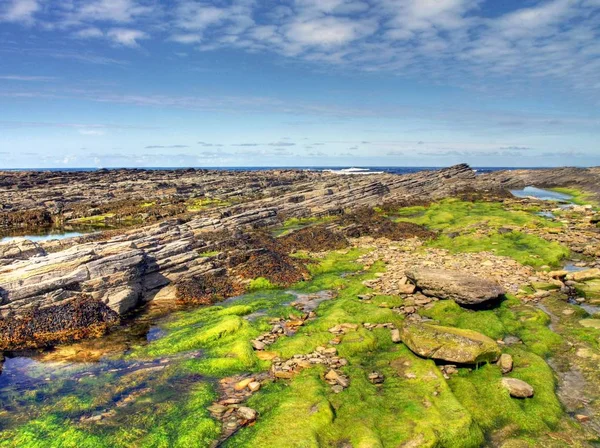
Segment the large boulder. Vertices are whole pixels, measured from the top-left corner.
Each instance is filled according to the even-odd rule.
[[[449,299],[453,300],[460,305],[476,305],[491,300],[496,299],[505,294],[504,288],[496,282],[470,275],[462,272],[438,269],[419,268],[415,268],[410,270],[406,271],[406,275],[422,292],[425,295],[442,299]]]
[[[496,342],[488,337],[475,331],[434,325],[430,324],[406,323],[402,329],[401,338],[405,345],[417,355],[427,358],[461,364],[474,364],[497,361],[501,354],[500,350]]]

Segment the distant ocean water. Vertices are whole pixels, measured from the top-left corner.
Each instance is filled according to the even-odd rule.
[[[392,174],[405,174],[430,170],[437,170],[445,167],[361,167],[350,167],[346,166],[332,167],[321,167],[300,166],[296,167],[148,167],[138,168],[132,167],[112,168],[107,168],[108,170],[125,169],[156,170],[182,170],[194,168],[195,169],[245,171],[260,171],[278,169],[293,169],[319,171],[329,171],[344,174],[365,174],[382,172]],[[45,171],[58,172],[88,172],[101,170],[101,168],[80,167],[82,168],[8,168],[6,169],[0,168],[0,171],[37,171],[41,172]],[[479,174],[497,171],[523,169],[544,169],[540,167],[472,167]]]

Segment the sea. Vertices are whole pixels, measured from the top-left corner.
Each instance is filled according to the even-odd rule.
[[[287,170],[292,169],[312,171],[324,171],[339,174],[358,175],[382,173],[393,174],[406,174],[424,171],[438,170],[444,168],[432,166],[426,167],[404,167],[400,166],[394,167],[390,166],[380,167],[355,167],[341,166],[333,167],[329,166],[325,167],[313,166],[298,166],[294,167],[290,166],[281,167],[273,166],[262,166],[258,167],[122,167],[100,168],[85,167],[73,168],[0,168],[1,171],[68,172],[87,172],[103,170],[133,169],[140,170],[185,170],[190,169],[207,170],[240,171],[259,171],[283,169]],[[478,174],[499,171],[523,169],[545,169],[541,167],[471,167]]]

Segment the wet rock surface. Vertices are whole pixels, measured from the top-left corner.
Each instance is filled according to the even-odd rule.
[[[237,269],[239,275],[246,279],[273,274],[271,280],[280,285],[297,281],[306,275],[300,263],[266,247],[246,246],[243,236],[253,229],[281,223],[279,216],[294,217],[321,215],[372,204],[406,195],[443,196],[461,188],[475,176],[469,167],[462,165],[437,172],[426,172],[406,177],[388,175],[371,179],[341,178],[327,174],[292,171],[276,171],[259,174],[197,171],[155,171],[122,170],[85,173],[2,173],[1,199],[7,206],[3,213],[12,215],[39,206],[62,216],[91,204],[106,204],[117,198],[124,200],[140,199],[146,203],[155,196],[162,201],[186,200],[197,195],[215,197],[223,203],[233,197],[243,201],[238,205],[226,205],[180,219],[165,220],[157,224],[121,232],[104,240],[85,237],[62,241],[61,248],[45,254],[32,246],[36,255],[24,258],[28,250],[20,243],[24,251],[13,244],[0,244],[0,252],[9,256],[0,260],[0,313],[6,317],[9,312],[20,314],[31,308],[40,307],[58,311],[58,306],[84,294],[107,305],[110,309],[122,315],[153,299],[164,288],[174,283],[212,272],[216,269]],[[221,257],[202,257],[202,253],[217,250],[221,247],[229,247],[229,253]],[[304,201],[291,200],[299,191],[303,192]]]
[[[495,300],[505,294],[505,290],[498,284],[489,280],[471,275],[465,272],[453,271],[437,269],[413,269],[406,272],[406,276],[427,296],[432,296],[441,299],[447,299],[452,300],[461,305],[477,305],[491,300]]]

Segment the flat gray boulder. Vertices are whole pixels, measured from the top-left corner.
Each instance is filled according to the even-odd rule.
[[[410,270],[406,271],[406,276],[421,290],[424,295],[444,299],[453,300],[460,305],[475,305],[483,303],[487,301],[496,299],[505,294],[504,288],[496,282],[474,276],[463,272],[439,269],[415,268]]]

